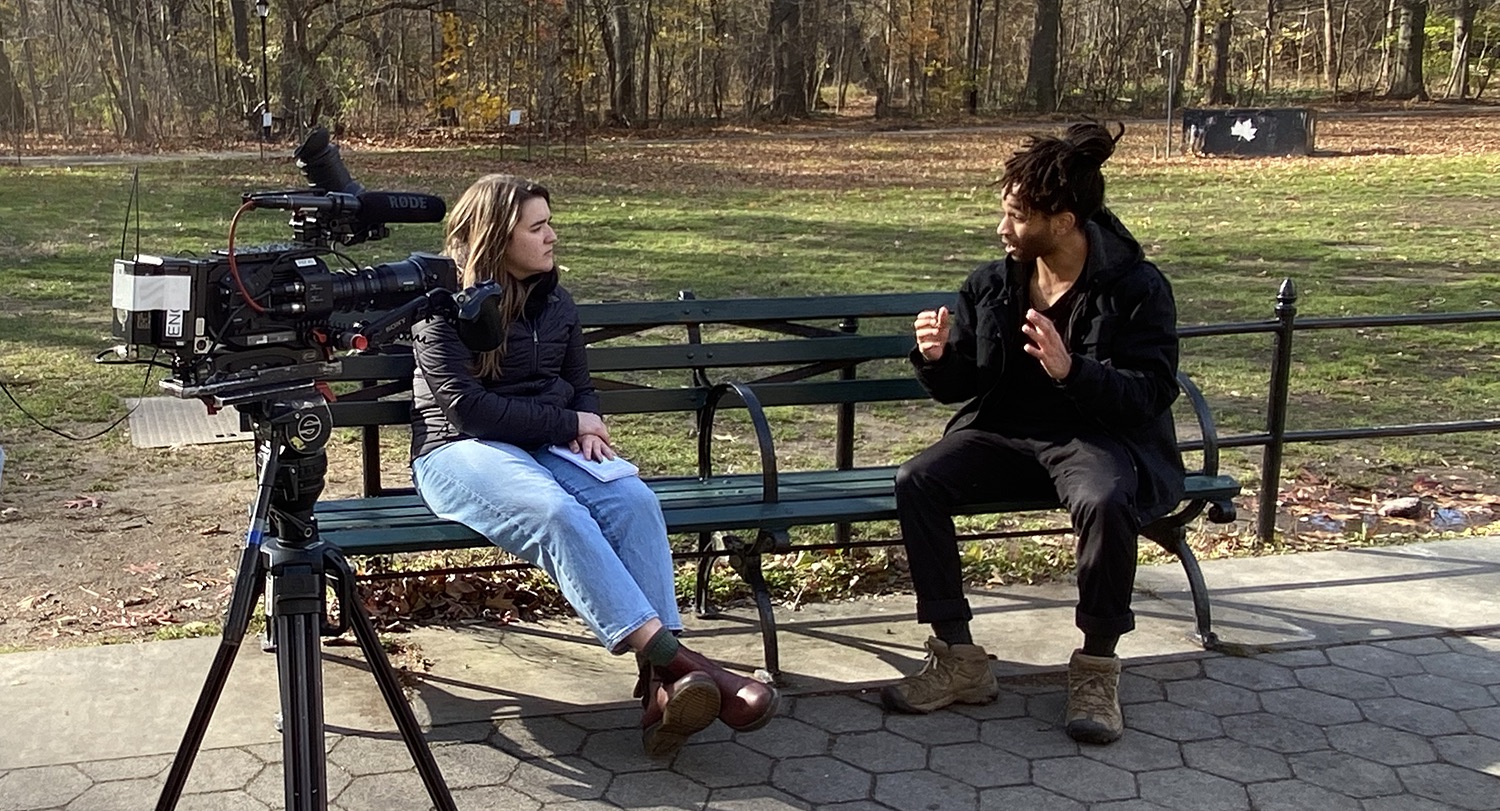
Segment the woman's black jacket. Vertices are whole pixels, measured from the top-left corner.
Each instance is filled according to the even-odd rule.
[[[565,445],[577,437],[579,411],[599,413],[599,402],[589,376],[578,310],[572,298],[559,284],[556,270],[537,279],[529,293],[522,316],[511,323],[499,378],[482,380],[475,375],[476,354],[462,344],[453,325],[442,318],[427,319],[413,327],[413,349],[416,365],[413,383],[413,459],[449,442],[467,438],[493,439],[531,450],[551,444]]]
[[[1008,434],[1085,433],[1099,429],[1123,442],[1136,464],[1139,483],[1135,506],[1143,524],[1170,512],[1182,498],[1184,471],[1170,408],[1177,395],[1178,342],[1175,305],[1170,285],[1160,271],[1146,259],[1138,243],[1113,214],[1103,209],[1084,225],[1090,249],[1065,327],[1073,362],[1068,378],[1059,382],[1036,372],[1039,362],[1019,352],[1031,269],[1008,258],[978,267],[963,283],[943,357],[930,364],[915,350],[910,355],[920,381],[936,400],[946,403],[965,402],[946,431],[974,428]],[[1057,405],[1039,411],[1038,400]]]

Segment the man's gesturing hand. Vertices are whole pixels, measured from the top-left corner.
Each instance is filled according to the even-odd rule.
[[[1022,332],[1030,340],[1024,347],[1026,352],[1039,360],[1045,372],[1053,379],[1059,381],[1064,380],[1071,370],[1072,358],[1059,333],[1051,320],[1034,309],[1028,309],[1026,316],[1027,323],[1022,326]]]
[[[936,311],[929,310],[921,312],[913,323],[918,348],[923,358],[932,363],[941,359],[950,331],[950,314],[945,306]]]

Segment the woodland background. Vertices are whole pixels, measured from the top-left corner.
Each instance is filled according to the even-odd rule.
[[[312,121],[374,137],[438,128],[480,133],[505,131],[513,109],[522,111],[523,127],[550,137],[595,129],[799,119],[827,110],[893,117],[1065,112],[1098,115],[1159,115],[1171,107],[1196,104],[1258,106],[1394,99],[1485,101],[1500,57],[1500,0],[265,0],[263,17],[252,0],[0,0],[0,140],[170,145],[256,138],[268,104],[273,117],[271,138],[290,138]]]

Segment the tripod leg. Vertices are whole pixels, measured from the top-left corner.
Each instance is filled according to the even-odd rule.
[[[320,639],[324,601],[324,580],[316,565],[288,565],[273,574],[275,585],[275,633],[282,709],[283,761],[287,810],[292,811],[319,811],[327,808],[326,769],[322,692]]]
[[[373,624],[363,608],[347,564],[341,556],[331,555],[328,567],[339,585],[340,609],[354,631],[367,662],[387,704],[433,804],[438,811],[456,811],[456,806],[385,652]]]
[[[177,804],[240,645],[248,628],[254,605],[259,597],[265,581],[260,554],[260,543],[270,492],[270,483],[275,474],[273,464],[261,476],[259,498],[251,518],[251,527],[236,575],[229,608],[225,618],[221,641],[156,805],[156,811],[172,811]]]

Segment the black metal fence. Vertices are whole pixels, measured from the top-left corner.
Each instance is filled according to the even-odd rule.
[[[1294,443],[1445,434],[1500,430],[1500,417],[1495,418],[1329,429],[1286,431],[1294,336],[1297,331],[1478,324],[1500,322],[1500,311],[1480,311],[1344,317],[1297,318],[1297,294],[1292,280],[1284,279],[1278,291],[1273,317],[1265,321],[1188,326],[1180,329],[1180,337],[1187,338],[1268,333],[1274,335],[1264,431],[1219,437],[1219,448],[1262,447],[1257,536],[1261,544],[1273,540],[1279,496],[1280,469],[1286,444]],[[1201,443],[1183,443],[1185,450],[1201,450]]]

